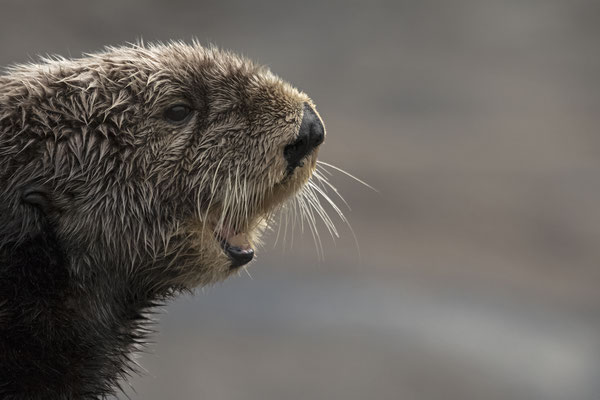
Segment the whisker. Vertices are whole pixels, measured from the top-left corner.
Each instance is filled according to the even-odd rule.
[[[316,221],[312,208],[308,206],[305,200],[306,192],[302,191],[300,196],[298,196],[298,200],[304,211],[307,219],[309,228],[313,237],[317,251],[317,255],[318,255],[320,259],[324,260],[324,250],[320,236],[318,232]]]
[[[254,279],[253,278],[249,271],[246,264],[245,266],[244,264],[243,269],[250,278],[250,279]]]
[[[318,182],[326,185],[337,195],[347,208],[351,211],[351,207],[350,206],[339,192],[337,188],[332,184],[331,184],[327,178],[321,175],[320,174],[321,171],[314,171],[316,172],[312,175],[318,180]],[[324,186],[323,189],[325,190]]]
[[[277,223],[277,233],[275,242],[273,247],[275,248],[276,247],[279,240],[281,228],[282,223]],[[276,219],[279,221],[283,220],[282,219],[282,215],[284,212],[284,210],[285,206],[283,206],[278,210],[279,216],[280,217]]]
[[[341,220],[346,224],[352,235],[354,240],[359,258],[359,260],[362,260],[362,257],[359,243],[356,234],[349,221],[342,212],[333,201],[325,192],[325,191],[313,182],[309,181],[309,185],[317,191],[330,205],[336,212]],[[335,190],[332,185],[330,186]],[[344,201],[343,197],[341,201]],[[338,194],[340,197],[342,196]]]
[[[285,225],[283,239],[283,248],[285,252],[287,240],[287,237],[288,223],[289,209],[290,208],[286,207],[285,218]]]
[[[290,212],[291,216],[290,215],[290,220],[291,232],[290,237],[289,250],[293,248],[294,239],[295,227],[296,213],[297,213],[296,209],[296,205],[295,200],[291,202]]]
[[[374,188],[370,185],[358,178],[346,171],[340,168],[328,163],[321,161],[318,160],[317,163],[321,165],[335,169],[337,171],[342,173],[360,183],[374,191],[378,193],[381,193],[376,189]]]
[[[325,192],[318,186],[314,183],[313,182],[309,182],[310,188],[318,192],[331,206],[338,215],[342,221],[347,223],[348,221],[347,219],[341,210]]]
[[[301,233],[304,233],[305,228],[304,227],[304,217],[301,208],[298,216],[300,221],[301,231]],[[297,213],[296,207],[297,201],[294,197],[294,212]],[[299,205],[298,206],[299,208]]]
[[[212,181],[212,186],[210,186],[211,190],[211,194],[210,199],[208,203],[204,217],[202,219],[202,231],[204,231],[206,227],[206,223],[208,218],[208,214],[210,211],[216,190],[215,191],[216,185],[217,175],[224,158],[219,162],[219,163],[216,168]]]
[[[326,211],[322,206],[317,196],[314,191],[312,182],[308,182],[307,189],[307,199],[309,203],[313,208],[315,212],[319,215],[322,220],[327,228],[332,238],[339,238],[338,232],[333,222],[329,216]]]

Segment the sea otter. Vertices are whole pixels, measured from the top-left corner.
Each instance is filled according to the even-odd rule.
[[[318,149],[325,137],[324,125],[310,98],[263,67],[234,54],[211,47],[176,42],[165,44],[115,46],[77,59],[47,58],[35,63],[10,67],[0,77],[0,399],[95,399],[114,394],[123,378],[131,371],[131,355],[148,334],[147,313],[156,305],[179,292],[221,281],[252,260],[261,232],[269,225],[275,212],[294,196],[304,192],[315,169]],[[300,204],[306,208],[314,205],[314,189]]]

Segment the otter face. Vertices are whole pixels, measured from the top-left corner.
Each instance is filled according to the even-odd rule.
[[[151,91],[165,93],[153,106],[145,110],[145,118],[154,122],[148,125],[147,161],[146,178],[160,186],[168,179],[161,203],[167,209],[177,204],[172,222],[179,226],[173,244],[190,248],[185,251],[196,255],[195,259],[174,261],[181,269],[182,285],[192,286],[224,278],[252,260],[257,242],[277,207],[296,192],[309,178],[316,165],[317,151],[325,136],[324,127],[310,99],[266,70],[229,54],[212,50],[204,54],[204,60],[197,60],[197,52],[176,48],[167,50],[161,56],[169,66],[159,85]],[[176,239],[182,236],[186,238],[182,244]]]
[[[323,125],[310,98],[278,78],[268,70],[230,53],[195,45],[173,44],[159,46],[115,48],[77,60],[53,60],[42,64],[14,68],[2,83],[21,82],[0,95],[0,102],[13,105],[14,115],[4,117],[20,140],[34,140],[34,157],[27,161],[27,171],[22,188],[43,186],[43,190],[34,190],[33,205],[46,202],[52,203],[48,213],[68,259],[80,270],[86,265],[111,265],[143,280],[151,287],[192,287],[211,283],[224,278],[253,259],[256,244],[278,208],[307,182],[315,168],[318,148],[326,136]]]

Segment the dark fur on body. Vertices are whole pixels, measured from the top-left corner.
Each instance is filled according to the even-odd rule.
[[[230,53],[193,44],[172,43],[167,45],[117,47],[76,60],[56,59],[10,68],[0,79],[0,399],[65,399],[100,398],[111,394],[131,368],[131,354],[148,333],[146,314],[152,307],[180,291],[217,282],[235,272],[214,234],[226,228],[245,233],[255,243],[275,210],[304,186],[316,166],[316,151],[289,176],[282,149],[294,139],[302,118],[303,103],[313,106],[310,99],[266,70]],[[164,109],[183,102],[194,111],[185,123],[174,124],[164,120]]]

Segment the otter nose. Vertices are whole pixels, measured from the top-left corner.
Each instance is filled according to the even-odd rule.
[[[325,133],[324,128],[319,118],[313,109],[306,103],[304,103],[303,119],[302,119],[298,134],[294,142],[286,146],[284,150],[284,155],[288,163],[288,170],[291,171],[300,165],[304,157],[317,147],[324,141]]]

